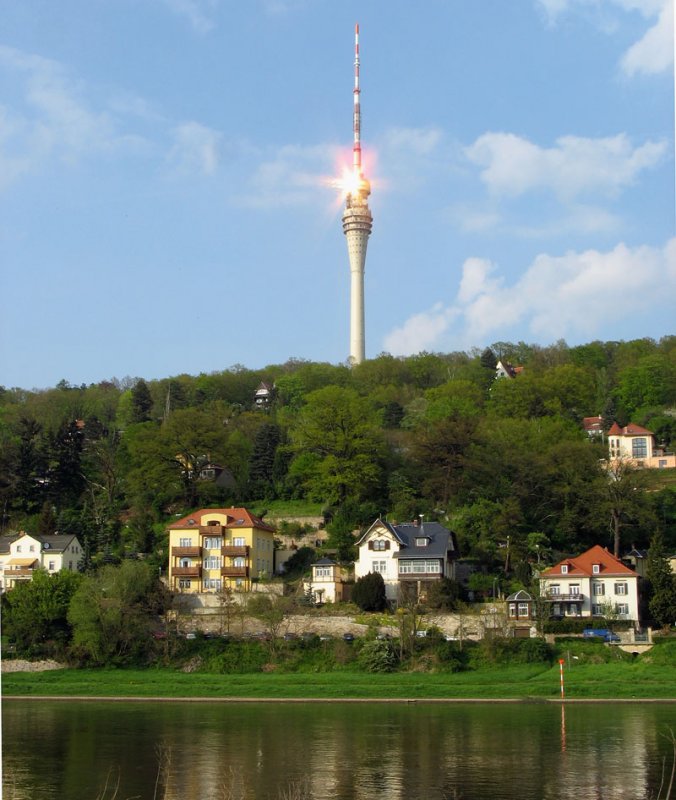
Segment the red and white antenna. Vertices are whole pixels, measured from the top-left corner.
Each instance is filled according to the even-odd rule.
[[[354,172],[361,177],[361,154],[360,131],[361,120],[360,111],[360,96],[359,73],[360,62],[359,57],[359,25],[355,24],[355,56],[354,67],[355,73],[354,96],[353,127],[353,166]]]

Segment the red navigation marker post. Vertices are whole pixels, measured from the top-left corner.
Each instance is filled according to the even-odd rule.
[[[565,697],[564,686],[564,659],[559,659],[560,671],[560,687],[562,701]]]

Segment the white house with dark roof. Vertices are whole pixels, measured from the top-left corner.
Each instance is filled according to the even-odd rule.
[[[341,568],[336,562],[327,557],[322,557],[312,565],[312,572],[311,579],[304,581],[303,587],[306,594],[311,594],[315,603],[333,603],[342,601],[347,599],[347,588]]]
[[[459,557],[456,536],[437,522],[394,524],[378,519],[369,528],[357,543],[359,555],[355,565],[355,579],[360,578],[372,572],[380,573],[384,579],[387,600],[398,601],[403,586],[413,589],[419,597],[424,596],[427,585],[445,578],[455,578],[455,561]]]
[[[43,535],[22,532],[0,537],[0,592],[12,589],[18,582],[31,580],[35,570],[41,568],[51,575],[63,570],[77,571],[83,555],[82,548],[76,536],[63,534]]]

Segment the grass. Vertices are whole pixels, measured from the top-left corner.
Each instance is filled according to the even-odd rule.
[[[443,698],[466,699],[498,699],[559,698],[559,665],[526,664],[489,668],[460,673],[401,673],[378,675],[360,672],[328,672],[313,674],[242,674],[184,673],[166,669],[60,670],[37,673],[4,673],[3,678],[3,695],[92,696],[107,697],[226,698],[373,699],[424,699]],[[676,667],[647,664],[607,663],[575,666],[565,669],[566,695],[567,699],[676,699]]]
[[[267,510],[266,517],[279,518],[312,517],[317,517],[322,516],[322,503],[312,503],[300,500],[272,500],[268,501],[252,502],[250,505],[254,513],[260,513],[264,510]]]

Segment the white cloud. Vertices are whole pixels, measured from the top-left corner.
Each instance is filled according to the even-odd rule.
[[[114,152],[119,150],[136,151],[146,144],[142,137],[119,132],[116,118],[109,108],[96,109],[86,97],[85,87],[73,79],[59,62],[0,45],[0,70],[10,75],[14,92],[18,97],[12,107],[6,105],[0,109],[2,128],[0,135],[0,188],[6,186],[21,175],[36,170],[51,161],[73,163],[93,154]]]
[[[301,146],[295,145],[280,146],[275,152],[256,154],[257,165],[252,170],[252,175],[244,187],[243,192],[235,197],[233,203],[261,209],[302,205],[319,201],[324,202],[319,198],[326,197],[327,180],[324,176],[331,170],[336,159],[336,149],[330,145]]]
[[[676,295],[676,237],[660,248],[648,246],[629,247],[622,243],[606,253],[594,250],[579,252],[571,251],[562,256],[538,255],[513,285],[507,285],[491,263],[474,257],[466,260],[456,300],[448,305],[438,304],[429,311],[417,313],[385,338],[386,349],[395,354],[411,354],[423,349],[466,347],[505,334],[517,326],[539,340],[573,337],[578,341],[598,335],[601,330],[621,330],[623,319],[647,319],[660,308],[668,309],[668,299]]]
[[[544,189],[552,190],[559,198],[568,199],[587,193],[615,194],[622,188],[632,183],[640,172],[659,163],[667,151],[667,142],[648,142],[634,148],[625,134],[619,134],[613,137],[595,139],[573,136],[560,137],[552,148],[544,148],[514,134],[489,132],[481,136],[465,150],[466,157],[474,164],[482,168],[481,179],[493,195],[518,196],[529,191]]]
[[[409,355],[432,349],[447,330],[452,321],[457,315],[457,311],[452,308],[444,308],[440,302],[430,310],[412,316],[401,327],[394,330],[384,338],[384,351],[398,355]]]
[[[574,12],[591,13],[595,16],[597,25],[608,33],[614,33],[618,26],[608,19],[608,12],[613,9],[627,13],[638,12],[645,18],[651,20],[656,18],[655,22],[640,39],[635,42],[626,52],[620,62],[620,67],[627,75],[632,76],[638,73],[653,74],[664,72],[670,68],[674,59],[674,0],[536,0],[537,5],[544,11],[549,24],[554,24],[562,14]]]
[[[216,131],[196,122],[192,121],[181,124],[175,131],[175,143],[169,154],[169,159],[181,173],[200,173],[206,175],[211,175],[216,171],[219,161],[219,144],[222,136]]]
[[[655,74],[663,72],[670,68],[674,59],[674,9],[673,0],[668,0],[660,12],[656,24],[648,30],[642,38],[631,46],[622,58],[621,67],[627,75],[632,76],[638,73],[649,74]]]
[[[179,16],[186,18],[193,29],[200,34],[205,34],[213,30],[216,24],[215,19],[215,15],[219,5],[219,0],[161,0],[172,12]]]

